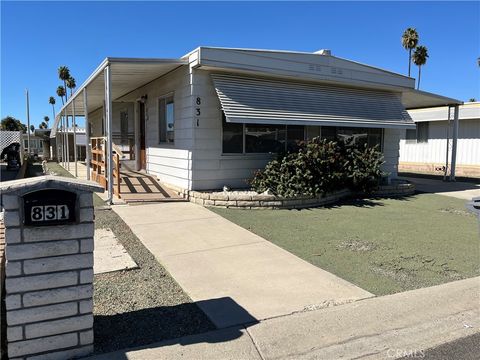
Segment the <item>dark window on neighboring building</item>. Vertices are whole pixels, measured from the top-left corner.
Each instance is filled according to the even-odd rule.
[[[406,132],[406,139],[405,137],[406,143],[416,143],[417,137],[417,130],[415,129],[407,129]]]
[[[416,124],[417,126],[417,143],[426,143],[428,142],[429,124],[428,122],[420,122]]]

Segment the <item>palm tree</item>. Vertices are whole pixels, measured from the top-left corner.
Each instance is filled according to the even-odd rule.
[[[427,60],[428,56],[429,57],[427,48],[424,46],[417,46],[415,50],[413,56],[413,62],[418,66],[419,70],[418,76],[417,89],[419,89],[421,74],[421,67],[426,64]]]
[[[71,96],[72,96],[74,88],[76,87],[76,82],[74,78],[70,76],[67,80],[66,82],[66,86],[70,89],[71,93],[70,97]]]
[[[64,101],[63,97],[65,96],[66,98],[66,92],[64,87],[62,86],[58,86],[56,92],[59,97],[61,97],[62,103],[63,105],[64,103]]]
[[[42,122],[39,126],[40,129],[48,129],[48,124],[47,126],[46,122]]]
[[[56,102],[54,97],[52,96],[50,96],[49,101],[49,102],[52,106],[53,114],[53,118],[55,118],[55,104]]]
[[[48,128],[48,124],[50,119],[49,118],[48,116],[44,116],[44,121],[46,125],[45,129],[46,128]]]
[[[61,81],[62,80],[64,83],[64,89],[68,88],[67,87],[67,81],[70,77],[70,72],[67,66],[60,66],[58,69],[58,75]],[[67,94],[65,91],[65,101],[67,101]]]
[[[35,129],[35,126],[34,125],[30,125],[30,131],[33,133]]]
[[[419,39],[418,33],[417,32],[415,28],[407,28],[404,32],[401,39],[402,45],[405,49],[409,51],[409,59],[408,76],[410,77],[411,72],[412,50],[413,49],[417,46]]]

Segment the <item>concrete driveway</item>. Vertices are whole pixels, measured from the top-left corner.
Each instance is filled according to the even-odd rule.
[[[166,268],[180,285],[206,314],[218,328],[224,328],[234,325],[252,323],[265,319],[289,314],[307,309],[327,307],[373,296],[368,292],[295,256],[260,237],[236,225],[203,207],[190,203],[163,203],[157,204],[130,206],[113,206],[114,211],[123,219],[142,242]]]
[[[477,183],[469,182],[446,182],[439,180],[417,177],[401,177],[401,178],[409,181],[415,185],[416,189],[421,192],[433,193],[441,195],[455,197],[464,200],[471,200],[472,198],[480,196],[480,178]]]

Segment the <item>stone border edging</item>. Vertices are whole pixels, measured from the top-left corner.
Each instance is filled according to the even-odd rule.
[[[270,194],[259,194],[252,191],[214,192],[188,191],[179,192],[191,202],[204,206],[211,207],[216,207],[246,209],[299,209],[304,208],[319,207],[335,203],[342,199],[356,195],[351,191],[346,189],[320,197],[315,198],[307,197],[285,198]],[[402,183],[382,186],[370,196],[375,197],[395,197],[408,196],[414,194],[415,188],[413,184],[409,183]]]

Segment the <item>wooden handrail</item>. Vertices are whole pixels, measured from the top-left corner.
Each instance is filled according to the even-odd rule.
[[[91,178],[96,181],[107,189],[108,187],[108,181],[106,177],[106,170],[107,148],[105,144],[107,140],[106,137],[93,137],[91,140],[91,152],[92,156],[91,163]],[[121,197],[120,190],[121,177],[120,170],[120,156],[124,156],[121,150],[116,144],[112,143],[113,153],[112,152],[113,160],[113,167],[112,172],[114,184],[113,188],[114,192],[119,198]]]
[[[125,156],[124,155],[123,151],[122,151],[118,145],[112,142],[112,147],[115,152],[121,157]]]

